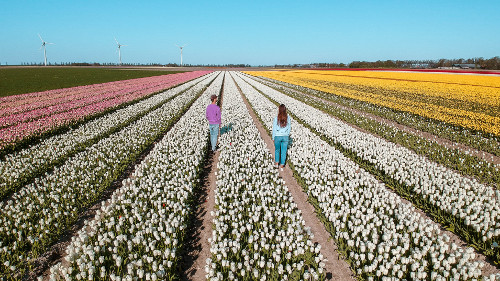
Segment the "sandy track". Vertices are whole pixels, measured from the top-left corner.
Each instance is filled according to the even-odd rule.
[[[220,152],[218,151],[214,153],[210,152],[205,168],[208,173],[204,179],[204,184],[195,202],[196,206],[193,224],[187,231],[190,236],[183,262],[183,280],[205,280],[205,272],[204,268],[206,263],[206,259],[211,256],[210,249],[210,244],[208,240],[212,235],[212,219],[210,212],[214,210],[215,202],[214,192],[216,185],[216,173],[218,159]]]
[[[205,279],[206,272],[205,271],[206,259],[211,257],[209,239],[212,235],[212,217],[210,212],[214,210],[215,202],[215,192],[217,176],[216,177],[218,159],[221,152],[217,150],[214,154],[211,150],[210,145],[208,145],[209,155],[205,167],[206,175],[202,180],[204,183],[201,192],[197,197],[197,201],[194,203],[196,207],[194,221],[192,227],[187,231],[189,236],[189,243],[186,250],[187,252],[184,258],[183,274],[182,279],[196,281]],[[224,93],[224,80],[219,97],[221,110],[222,110]],[[226,75],[223,79],[227,79]]]

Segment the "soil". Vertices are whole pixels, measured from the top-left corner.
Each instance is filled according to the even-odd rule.
[[[183,263],[181,280],[205,280],[206,273],[204,269],[206,264],[206,259],[211,257],[210,248],[211,246],[208,240],[212,235],[212,218],[210,214],[214,210],[215,202],[216,175],[218,159],[221,151],[212,152],[208,147],[209,153],[208,158],[204,168],[205,174],[202,178],[203,185],[201,192],[195,196],[196,200],[194,204],[196,207],[192,225],[188,230],[187,247]],[[224,93],[224,80],[219,95],[219,105],[222,111]]]
[[[195,210],[194,222],[187,232],[190,236],[187,240],[189,241],[186,255],[184,257],[183,273],[182,280],[205,280],[205,271],[206,259],[211,257],[210,248],[211,244],[207,241],[212,235],[212,218],[210,214],[214,209],[215,201],[214,191],[216,186],[216,174],[218,159],[220,152],[216,150],[215,154],[211,152],[205,168],[208,173],[203,180],[204,182],[201,192],[197,198],[197,206]]]

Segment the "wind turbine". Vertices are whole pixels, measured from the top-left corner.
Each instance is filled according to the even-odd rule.
[[[182,68],[183,63],[183,59],[182,55],[183,53],[183,49],[186,45],[187,47],[187,44],[183,46],[181,46],[175,45],[180,48],[181,53],[180,54],[180,65]]]
[[[47,62],[46,49],[46,45],[55,44],[53,43],[49,43],[43,40],[41,36],[40,35],[39,33],[38,35],[39,37],[42,42],[41,48],[39,49],[43,48],[44,50],[44,65],[47,66]]]
[[[115,37],[115,42],[117,43],[119,56],[119,61],[120,65],[122,65],[121,56],[121,47],[124,46],[128,46],[126,45],[121,45],[116,39]]]

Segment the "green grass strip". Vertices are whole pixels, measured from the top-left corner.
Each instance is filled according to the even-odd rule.
[[[18,68],[0,68],[0,97],[27,93],[38,92],[55,89],[72,87],[116,81],[155,76],[179,73],[184,71],[138,70],[106,68],[92,68],[76,67],[72,68],[60,67],[55,68],[35,67],[20,67]]]

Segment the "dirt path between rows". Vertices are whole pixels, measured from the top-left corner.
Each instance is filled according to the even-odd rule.
[[[204,185],[194,204],[198,207],[195,210],[194,221],[190,228],[186,231],[190,236],[186,251],[187,251],[183,258],[183,273],[182,280],[191,280],[196,281],[201,280],[205,280],[205,271],[206,259],[211,257],[210,248],[211,246],[208,240],[212,235],[212,218],[210,214],[214,209],[215,203],[216,172],[218,160],[220,152],[216,151],[215,153],[210,152],[210,155],[204,168],[208,173],[204,179]]]
[[[351,112],[357,115],[359,115],[396,128],[400,130],[420,137],[436,143],[450,149],[457,149],[464,153],[475,156],[478,158],[494,164],[500,164],[500,157],[487,152],[475,149],[464,144],[459,143],[443,138],[437,136],[427,132],[422,131],[409,127],[379,116],[356,109],[344,106],[334,102],[306,93],[281,85],[289,90],[299,94],[305,95],[318,101],[326,103]],[[360,128],[354,126],[334,116],[332,116],[339,120],[354,127],[359,130]]]
[[[215,203],[215,192],[217,176],[216,177],[218,159],[221,151],[211,152],[210,142],[207,147],[209,154],[204,169],[206,173],[202,178],[203,186],[200,194],[197,195],[194,204],[196,206],[195,213],[191,227],[187,229],[188,239],[188,243],[186,251],[183,257],[182,275],[181,280],[197,281],[206,279],[205,267],[207,258],[211,257],[209,238],[212,238],[212,218],[211,213],[214,209]],[[223,80],[221,90],[219,96],[219,105],[222,111],[224,94],[224,80]],[[227,78],[227,71],[223,79]]]
[[[322,247],[321,252],[327,260],[325,263],[326,280],[355,280],[352,272],[349,266],[339,255],[337,251],[337,247],[331,238],[324,226],[316,216],[314,207],[307,201],[308,197],[303,191],[302,188],[295,179],[291,170],[288,166],[280,170],[280,175],[283,179],[297,206],[301,210],[302,215],[307,227],[310,227],[314,237],[312,240],[313,243],[319,243]],[[259,131],[261,137],[265,142],[270,153],[274,156],[274,145],[272,140],[257,117],[246,98],[240,90],[242,96],[246,106],[253,120]]]

